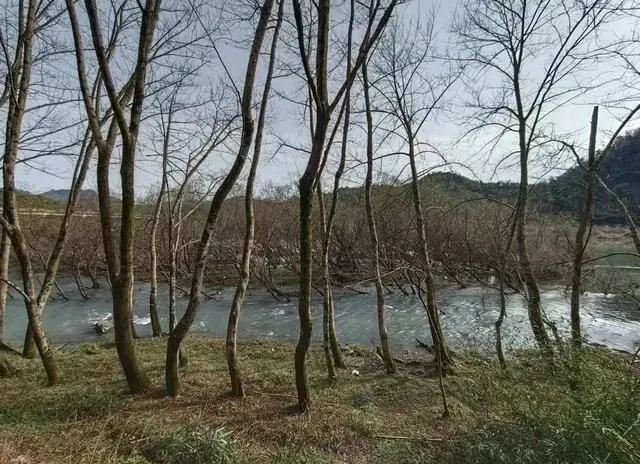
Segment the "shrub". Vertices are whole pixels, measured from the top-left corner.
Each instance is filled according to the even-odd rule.
[[[156,449],[158,460],[164,464],[229,464],[235,462],[235,442],[231,432],[222,427],[218,428],[212,428],[206,425],[188,424],[164,434]]]

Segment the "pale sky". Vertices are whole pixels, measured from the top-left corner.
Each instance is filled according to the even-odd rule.
[[[516,168],[503,168],[496,170],[497,161],[503,154],[513,150],[513,141],[504,140],[491,155],[481,149],[490,135],[484,133],[458,140],[467,129],[464,119],[467,111],[464,106],[469,90],[461,79],[446,96],[446,111],[426,124],[421,135],[425,141],[437,148],[449,163],[462,163],[470,168],[474,174],[461,167],[449,168],[468,176],[488,180],[517,180]],[[259,176],[259,183],[263,185],[268,182],[279,184],[295,182],[304,166],[305,154],[286,148],[273,155],[278,144],[276,136],[295,146],[307,146],[309,132],[306,121],[299,107],[274,96],[270,103],[268,129]],[[620,83],[615,80],[615,73],[621,72],[610,63],[601,63],[593,72],[593,80],[608,74],[614,75],[609,85],[593,92],[580,102],[571,103],[559,109],[552,117],[557,133],[570,134],[568,141],[584,146],[588,138],[591,103],[609,100],[611,94],[620,90]],[[437,7],[435,45],[439,55],[455,55],[456,37],[449,32],[456,9],[456,1],[433,2],[414,0],[408,5],[400,8],[398,15],[407,25],[418,20],[426,23],[432,9]],[[67,189],[75,160],[62,157],[49,157],[35,169],[21,165],[18,171],[18,188],[39,192],[51,189]],[[147,148],[141,148],[136,175],[137,194],[141,195],[160,180],[160,168],[158,163],[148,161],[149,144],[147,139]],[[218,42],[217,46],[227,67],[240,87],[248,53],[247,47]],[[76,75],[75,63],[71,54],[56,62],[55,69],[40,69],[41,74],[35,74],[50,85],[51,79],[62,88],[64,83],[72,88]],[[604,142],[623,110],[601,106],[600,141]],[[274,90],[282,94],[300,97],[301,81],[290,77],[279,77],[274,83]],[[364,152],[364,139],[362,129],[353,127],[350,134],[349,152],[351,160]],[[85,111],[80,103],[65,105],[63,113],[54,109],[52,115],[60,123],[77,117]],[[217,153],[210,158],[207,168],[208,172],[218,172],[230,164],[233,155]],[[40,141],[39,147],[60,145],[78,135],[78,128],[68,132],[63,132],[46,142]],[[602,32],[601,37],[636,26],[628,20],[611,26]],[[562,171],[540,167],[532,169],[532,180],[557,174]],[[379,164],[378,169],[390,173],[397,172],[403,160],[389,160],[383,164]],[[362,183],[362,170],[350,169],[344,179],[353,185]],[[421,160],[424,168],[442,163],[442,158],[428,154]],[[264,70],[264,66],[256,82],[255,101],[260,99]],[[91,170],[84,187],[95,189],[95,171]],[[212,57],[208,69],[221,73],[218,58]],[[118,171],[115,167],[112,174],[114,194],[118,194]],[[143,130],[147,133],[154,131],[154,123],[147,121]],[[0,26],[5,32],[7,26],[5,9]],[[57,40],[71,40],[62,33],[57,35]],[[233,33],[235,38],[244,38],[245,32]],[[134,52],[136,48],[122,51],[122,56]],[[2,63],[0,73],[4,76],[6,66]],[[637,127],[638,123],[634,120],[628,128]],[[282,55],[287,52],[284,44],[280,49]],[[627,106],[638,104],[630,98]],[[266,55],[262,55],[262,64],[266,65]],[[560,167],[566,167],[566,163],[556,163]],[[15,2],[4,0],[6,6]],[[0,117],[4,131],[3,112]]]

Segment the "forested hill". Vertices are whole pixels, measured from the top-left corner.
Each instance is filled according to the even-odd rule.
[[[599,173],[608,186],[627,206],[634,215],[640,215],[640,128],[619,137],[601,163]],[[530,209],[541,213],[574,216],[578,214],[582,206],[584,190],[584,170],[577,165],[557,177],[547,181],[535,183],[531,186]],[[464,198],[487,197],[513,202],[516,198],[519,184],[514,182],[480,182],[455,173],[445,172],[435,172],[424,178],[422,182],[431,184],[453,195]],[[623,224],[625,220],[612,196],[599,184],[596,191],[596,199],[594,215],[596,222],[606,224]]]
[[[627,206],[634,215],[640,214],[640,129],[635,130],[617,138],[610,151],[606,154],[601,163],[599,173],[601,177],[608,186]],[[583,192],[583,169],[576,166],[549,182],[550,194],[553,201],[552,207],[556,212],[573,213],[579,211],[581,205]],[[604,188],[599,185],[596,191],[596,205],[595,216],[597,221],[603,223],[623,223],[624,219],[614,199],[606,192]]]
[[[627,205],[635,215],[640,215],[640,128],[619,137],[601,163],[600,174],[607,184]],[[576,165],[559,176],[548,181],[535,183],[531,187],[530,210],[546,214],[561,214],[572,216],[578,214],[582,205],[583,187],[584,178],[582,168]],[[518,182],[483,182],[450,172],[436,172],[428,175],[422,181],[425,187],[430,185],[439,195],[452,196],[459,199],[486,197],[512,202],[517,198]],[[67,202],[68,190],[54,190],[38,195],[23,191],[19,191],[19,202],[22,207],[33,208],[54,208]],[[615,202],[603,188],[598,185],[596,197],[595,220],[600,223],[615,224],[623,223],[624,219]],[[97,207],[97,192],[90,190],[82,190],[78,207],[92,209]],[[348,201],[360,201],[365,197],[362,187],[346,187],[341,189],[341,199]],[[399,187],[387,186],[378,188],[394,189]]]

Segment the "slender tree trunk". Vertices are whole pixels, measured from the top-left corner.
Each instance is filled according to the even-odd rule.
[[[520,68],[514,65],[514,86],[517,109],[517,113],[519,117],[518,128],[520,163],[520,182],[517,209],[515,213],[516,229],[516,243],[519,271],[526,288],[528,315],[533,334],[539,346],[550,354],[551,350],[549,336],[544,326],[539,288],[530,263],[526,239],[526,222],[529,190],[528,183],[528,170],[529,148],[527,141],[527,122],[525,118],[520,87]]]
[[[150,282],[149,311],[153,337],[158,337],[162,335],[162,331],[157,306],[157,299],[158,287],[157,276],[157,252],[156,241],[157,233],[165,190],[165,184],[163,181],[161,187],[155,207],[151,226],[149,246],[150,254]]]
[[[585,174],[585,189],[583,206],[574,244],[574,259],[572,277],[571,300],[570,304],[571,310],[571,325],[572,343],[574,348],[579,349],[582,344],[582,340],[580,314],[580,301],[582,266],[583,257],[588,241],[587,232],[591,224],[591,220],[596,177],[596,158],[595,158],[598,117],[598,108],[596,105],[593,110],[589,143],[588,160],[587,170]]]
[[[226,353],[233,396],[238,397],[245,396],[241,373],[237,358],[237,329],[240,312],[245,296],[250,277],[251,256],[254,244],[255,220],[253,203],[254,185],[259,163],[267,108],[275,64],[277,45],[283,17],[285,0],[280,0],[277,17],[277,21],[272,40],[268,70],[263,91],[254,144],[254,153],[247,182],[245,197],[245,213],[246,227],[244,240],[242,261],[240,271],[240,278],[236,290],[229,315],[226,340]]]
[[[67,301],[69,300],[63,290],[58,283],[57,280],[54,279],[54,286],[55,286],[58,293],[63,299],[63,300]]]
[[[313,192],[313,176],[305,174],[300,180],[299,186],[300,198],[300,279],[299,304],[298,309],[300,324],[300,332],[294,355],[295,377],[298,396],[298,406],[301,411],[308,411],[311,403],[309,386],[306,368],[306,356],[310,346],[313,327],[311,315],[312,271],[311,215]],[[319,160],[322,152],[317,154]]]
[[[23,118],[26,111],[28,92],[32,67],[32,54],[35,35],[37,4],[36,0],[29,0],[27,10],[22,37],[19,38],[22,54],[16,57],[16,61],[21,60],[21,65],[15,70],[10,70],[11,78],[11,93],[6,118],[6,136],[3,161],[3,199],[4,213],[2,217],[2,224],[5,231],[9,234],[11,243],[21,268],[23,287],[22,295],[24,299],[31,333],[47,375],[49,384],[53,385],[59,381],[59,373],[58,368],[41,323],[40,312],[34,282],[34,274],[28,249],[20,225],[17,207],[15,173]]]
[[[3,344],[4,330],[4,319],[6,311],[8,290],[7,280],[9,280],[9,261],[11,248],[11,244],[9,236],[6,230],[3,227],[0,231],[1,236],[0,241],[0,344]]]
[[[88,300],[90,296],[88,296],[80,274],[79,265],[75,268],[74,272],[74,276],[76,284],[80,294],[81,295],[83,299]]]
[[[177,289],[176,262],[176,253],[173,249],[171,253],[171,258],[169,274],[169,334],[174,330],[176,323],[176,293]]]
[[[329,339],[334,363],[336,368],[345,369],[346,367],[338,339],[336,328],[335,315],[335,300],[333,294],[332,288],[329,288],[329,296],[330,294],[329,303]]]
[[[364,95],[366,119],[367,123],[367,142],[366,146],[367,162],[367,169],[365,183],[365,206],[373,255],[372,261],[374,270],[376,293],[378,327],[382,350],[382,355],[387,374],[394,374],[396,370],[389,343],[386,322],[384,292],[380,270],[379,244],[375,218],[373,210],[372,201],[373,167],[373,122],[370,98],[369,93],[369,85],[367,67],[367,63],[365,59],[362,66],[362,71]]]
[[[439,387],[443,404],[443,417],[449,417],[450,413],[446,391],[444,384],[444,363],[442,357],[442,350],[436,348],[438,346],[434,346],[435,350],[437,371],[438,375],[439,383]],[[418,296],[421,301],[423,306],[428,306],[429,303],[424,301],[422,288],[418,286]],[[427,293],[429,287],[427,285]]]
[[[246,71],[243,92],[240,100],[242,113],[242,136],[240,146],[234,163],[213,197],[205,226],[198,244],[198,251],[192,278],[189,302],[184,314],[170,335],[167,347],[165,368],[167,395],[176,396],[180,394],[181,388],[178,371],[178,355],[180,346],[196,316],[200,303],[204,274],[212,233],[224,201],[236,182],[243,168],[253,140],[254,128],[254,122],[252,112],[252,96],[254,89],[255,76],[262,46],[273,6],[275,0],[265,0],[261,8],[260,17],[254,36]]]
[[[499,287],[500,309],[500,313],[498,318],[495,323],[496,339],[496,351],[500,365],[502,370],[506,370],[507,366],[502,344],[502,332],[501,332],[503,323],[506,316],[506,302],[504,288],[504,269],[502,268],[498,271],[499,277]]]
[[[317,14],[316,24],[315,67],[315,75],[312,74],[305,45],[306,35],[301,5],[298,0],[292,0],[297,34],[298,48],[300,53],[309,92],[311,94],[316,115],[315,127],[312,136],[311,150],[305,170],[299,181],[300,243],[299,255],[300,263],[299,317],[300,323],[300,333],[294,356],[295,378],[300,412],[306,412],[310,409],[311,400],[306,368],[306,356],[310,345],[312,333],[311,304],[312,276],[312,229],[311,225],[313,197],[318,180],[321,174],[321,168],[331,114],[340,103],[342,96],[352,85],[357,71],[372,45],[378,41],[398,1],[392,0],[385,10],[373,32],[373,24],[375,20],[375,11],[370,16],[365,40],[361,45],[354,68],[330,104],[328,94],[328,55],[330,44],[329,30],[330,20],[330,0],[320,0],[314,3]]]
[[[327,235],[329,232],[326,225],[326,220],[324,196],[320,180],[318,180],[317,187],[317,192],[319,207],[320,225],[322,244],[322,260],[323,282],[323,347],[325,358],[325,362],[329,379],[333,380],[337,379],[337,377],[332,357],[330,336],[331,314],[331,277],[329,272],[328,251],[325,245],[329,241]]]
[[[89,276],[92,284],[91,288],[94,289],[98,289],[100,288],[100,284],[97,279],[94,271],[91,267],[91,265],[88,265],[86,269]]]
[[[440,360],[447,366],[453,365],[453,360],[449,352],[442,330],[438,311],[435,299],[435,284],[433,277],[426,236],[426,228],[424,222],[424,218],[419,183],[419,177],[416,164],[415,148],[413,144],[415,137],[409,124],[405,121],[405,128],[410,142],[409,149],[409,159],[412,179],[411,186],[418,238],[419,249],[418,251],[423,268],[426,291],[426,308],[430,329],[435,350],[440,352],[435,357]],[[417,283],[418,295],[421,295],[421,283],[419,278]]]
[[[350,125],[351,101],[351,89],[347,89],[345,93],[343,129],[339,164],[335,173],[330,207],[326,225],[326,232],[323,239],[323,271],[326,277],[329,273],[329,258],[333,226],[339,198],[340,182],[345,169]],[[330,280],[329,285],[325,292],[328,316],[327,320],[329,342],[335,367],[342,369],[346,368],[338,340],[335,319],[335,303]],[[355,0],[350,0],[350,12],[347,36],[346,75],[347,79],[352,70],[353,27],[355,18]],[[323,320],[323,331],[325,324]]]

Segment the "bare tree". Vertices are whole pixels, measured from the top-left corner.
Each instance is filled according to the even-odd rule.
[[[213,230],[225,199],[235,184],[243,168],[253,140],[254,128],[252,101],[254,85],[260,52],[272,11],[274,0],[265,0],[260,7],[260,18],[254,35],[246,70],[242,94],[237,91],[238,100],[241,107],[242,119],[242,135],[237,155],[233,164],[215,193],[212,199],[206,223],[199,242],[195,266],[192,278],[189,302],[184,314],[169,337],[166,358],[166,388],[169,396],[176,396],[180,394],[181,388],[178,371],[178,355],[181,344],[196,316],[200,303],[205,268]]]
[[[134,277],[133,260],[135,194],[134,183],[136,149],[145,94],[146,78],[154,32],[160,11],[160,0],[147,0],[142,8],[137,55],[133,75],[124,92],[117,90],[103,40],[97,6],[94,0],[86,0],[85,4],[92,37],[93,47],[99,66],[101,80],[104,85],[122,142],[121,168],[120,173],[122,188],[122,215],[120,225],[119,253],[116,252],[109,180],[109,172],[111,156],[115,142],[116,126],[104,139],[99,119],[94,107],[94,101],[87,85],[83,40],[73,0],[65,0],[73,33],[79,82],[92,136],[98,150],[98,190],[102,233],[109,278],[112,288],[115,341],[119,357],[130,392],[137,393],[146,390],[150,384],[137,355],[132,334],[133,306],[133,281]],[[132,99],[128,120],[125,114],[127,100]]]
[[[367,60],[364,60],[362,66],[362,78],[364,94],[367,135],[366,153],[367,159],[367,167],[365,185],[365,203],[371,243],[373,250],[373,257],[372,257],[375,281],[377,305],[377,309],[378,327],[383,360],[387,374],[394,374],[396,370],[389,344],[386,322],[384,292],[380,270],[379,243],[375,217],[373,210],[372,203],[373,163],[374,154],[373,139],[374,131],[372,110],[369,89],[369,81],[367,67]]]
[[[275,64],[278,40],[283,18],[285,0],[280,0],[275,28],[273,34],[268,69],[261,100],[254,144],[254,150],[245,192],[245,217],[246,225],[240,269],[240,277],[233,300],[229,315],[226,340],[226,353],[233,395],[237,397],[244,397],[244,390],[241,374],[237,359],[237,330],[239,315],[250,277],[250,270],[251,256],[254,244],[255,226],[253,199],[255,179],[259,165],[265,121]]]
[[[4,319],[6,310],[8,293],[8,286],[7,281],[9,278],[9,264],[10,260],[11,244],[9,236],[5,229],[2,228],[0,243],[0,345],[3,345],[4,327]]]
[[[339,165],[334,175],[334,179],[329,213],[325,220],[324,194],[321,186],[320,177],[317,185],[320,214],[322,225],[322,266],[324,286],[323,305],[323,341],[326,361],[330,377],[334,377],[331,372],[334,364],[336,368],[346,368],[337,337],[335,319],[335,309],[329,264],[329,260],[333,231],[339,196],[340,182],[345,169],[350,125],[351,101],[351,89],[346,89],[341,115],[343,119],[342,135]],[[354,0],[350,0],[349,19],[347,33],[346,68],[346,78],[351,72],[351,66],[353,50],[353,36],[356,7]],[[337,123],[333,130],[338,128]],[[326,164],[327,155],[323,164]]]
[[[314,4],[317,21],[315,29],[315,73],[312,73],[309,59],[310,51],[305,42],[307,34],[300,0],[292,0],[296,27],[299,53],[308,90],[310,94],[315,115],[310,154],[303,174],[299,181],[300,223],[300,280],[299,303],[300,334],[295,353],[295,373],[298,398],[298,406],[301,411],[308,411],[310,404],[310,394],[306,369],[306,356],[310,345],[312,333],[311,306],[312,274],[312,232],[311,223],[313,196],[321,171],[322,162],[330,127],[331,115],[340,105],[346,91],[350,89],[364,58],[378,40],[399,0],[391,0],[384,9],[379,1],[371,0],[366,29],[354,64],[349,75],[343,80],[331,102],[329,95],[328,76],[329,36],[331,17],[331,0],[320,0]]]
[[[580,317],[580,301],[581,283],[582,265],[584,253],[588,242],[587,234],[591,225],[593,203],[597,172],[596,151],[596,145],[598,117],[598,106],[593,108],[589,141],[587,165],[585,171],[585,187],[583,204],[575,239],[574,246],[574,260],[572,272],[571,299],[570,303],[571,311],[571,327],[572,343],[575,348],[581,348],[582,340]]]
[[[61,16],[61,12],[47,10],[52,4],[38,5],[34,2],[29,3],[25,17],[22,2],[18,5],[21,10],[18,16],[21,22],[18,28],[24,32],[18,35],[18,40],[23,42],[15,49],[19,55],[15,57],[22,60],[22,66],[8,66],[12,71],[9,78],[9,108],[7,118],[7,137],[3,162],[4,198],[4,216],[1,221],[11,241],[20,265],[23,283],[23,289],[19,291],[25,301],[29,323],[28,329],[25,336],[24,355],[31,355],[34,343],[39,353],[45,368],[49,383],[54,385],[59,379],[59,371],[42,326],[41,315],[50,297],[53,286],[57,285],[55,279],[67,239],[71,220],[77,204],[79,195],[90,164],[94,148],[90,133],[86,131],[75,166],[67,202],[53,247],[45,260],[43,257],[44,277],[39,289],[36,288],[36,278],[27,239],[21,227],[17,208],[15,170],[18,159],[22,120],[26,112],[31,70],[33,63],[33,48],[36,32],[44,24],[51,25]],[[44,23],[36,23],[38,19]]]
[[[473,126],[469,133],[479,130],[495,130],[494,140],[515,139],[517,150],[513,153],[518,159],[520,170],[520,182],[516,215],[516,241],[519,271],[526,288],[529,319],[537,344],[550,352],[550,341],[545,325],[538,284],[530,261],[526,230],[529,189],[529,170],[533,157],[546,147],[541,136],[552,129],[549,119],[555,110],[583,95],[602,83],[597,79],[591,79],[589,84],[574,85],[584,69],[593,72],[592,67],[599,55],[595,40],[596,32],[615,15],[620,2],[615,0],[594,0],[569,4],[561,0],[549,0],[541,2],[522,2],[513,0],[497,2],[484,0],[463,2],[462,17],[456,26],[463,52],[462,60],[467,66],[468,76],[477,83],[482,81],[478,70],[488,78],[496,79],[500,86],[477,90],[470,105],[476,109],[471,118]],[[469,86],[474,89],[478,86],[469,81]]]
[[[433,152],[434,148],[431,144],[423,142],[423,130],[426,124],[441,107],[441,102],[456,80],[457,73],[447,73],[441,77],[436,74],[426,75],[428,65],[434,65],[431,55],[435,53],[433,42],[433,19],[424,29],[420,24],[414,30],[404,31],[397,23],[384,38],[375,63],[376,79],[375,86],[384,103],[376,110],[391,117],[391,131],[400,133],[401,143],[407,148],[401,152],[408,157],[411,176],[411,194],[413,206],[413,213],[418,244],[417,254],[419,258],[420,276],[424,276],[424,283],[426,290],[426,310],[432,338],[438,357],[447,365],[454,363],[446,344],[435,299],[436,290],[427,238],[427,229],[420,183],[421,173],[418,167],[419,157],[424,154],[423,147],[427,147],[427,152]]]

